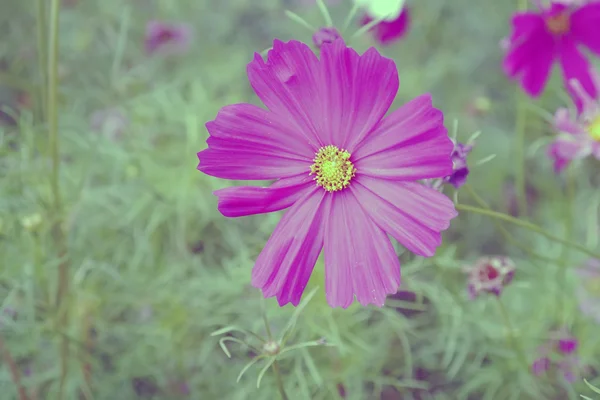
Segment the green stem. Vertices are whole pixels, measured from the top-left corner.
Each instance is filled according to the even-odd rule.
[[[573,208],[575,193],[575,181],[572,169],[568,169],[566,172],[566,185],[565,202],[566,202],[564,219],[565,229],[565,236],[570,239],[573,233]],[[566,265],[569,253],[569,249],[566,245],[562,250],[560,258],[561,262],[559,266],[557,277],[557,282],[561,283],[567,281],[567,270]],[[558,307],[560,314],[564,313],[566,309],[565,305],[566,303],[562,297],[557,295],[557,301],[559,302]]]
[[[277,359],[273,361],[272,367],[278,390],[280,394],[282,400],[288,400],[287,394],[286,394],[280,369]],[[264,298],[261,298],[262,315],[267,335],[268,341],[273,341],[273,337],[268,320],[266,313],[265,307],[265,303]]]
[[[556,260],[553,258],[544,256],[533,251],[527,246],[522,244],[516,239],[513,236],[501,223],[494,219],[494,223],[498,229],[508,242],[528,254],[532,257],[543,261],[552,263],[556,263]],[[487,210],[491,210],[491,208],[487,202],[477,194],[470,184],[466,183],[463,187],[478,205],[482,208]]]
[[[37,44],[40,86],[41,112],[42,121],[46,114],[46,105],[47,97],[46,93],[47,87],[47,81],[46,66],[48,65],[47,60],[47,47],[46,36],[47,32],[46,25],[46,11],[45,6],[46,0],[37,0]]]
[[[69,321],[68,309],[63,305],[69,289],[69,266],[64,233],[62,229],[62,204],[59,181],[60,167],[60,153],[58,131],[58,87],[59,27],[60,0],[52,0],[50,4],[50,14],[48,35],[49,41],[47,60],[47,96],[45,109],[47,114],[50,156],[52,164],[50,180],[53,204],[52,205],[52,214],[54,218],[52,226],[52,231],[58,254],[61,261],[58,267],[58,286],[56,294],[56,301],[58,313],[58,323],[66,332]],[[60,367],[59,400],[65,399],[65,390],[68,373],[70,346],[66,338],[61,341],[60,350]],[[40,7],[40,13],[44,9]]]
[[[510,317],[507,310],[499,296],[494,296],[497,301],[498,307],[504,323],[507,329],[509,338],[509,342],[518,359],[525,371],[529,373],[531,372],[527,358],[517,339],[516,332],[513,327]]]
[[[277,360],[275,360],[272,365],[273,370],[276,381],[276,384],[282,400],[288,400],[288,397],[285,391],[285,390],[279,365]]]
[[[525,172],[525,138],[526,116],[526,109],[523,104],[523,96],[520,92],[520,88],[518,88],[519,92],[516,94],[517,98],[516,102],[517,106],[517,113],[515,126],[516,138],[515,146],[516,170],[516,183],[515,181],[517,195],[518,211],[520,215],[527,215],[527,206]]]
[[[600,258],[600,253],[596,253],[577,243],[558,237],[547,232],[545,230],[538,226],[529,222],[518,219],[505,214],[472,206],[461,204],[457,204],[456,209],[460,211],[472,212],[475,213],[506,221],[539,234],[553,241],[569,246],[595,258]]]

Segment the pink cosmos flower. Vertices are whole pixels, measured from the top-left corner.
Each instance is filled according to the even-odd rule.
[[[526,93],[533,97],[537,97],[541,94],[550,74],[551,68],[555,60],[559,61],[565,81],[568,82],[572,79],[577,79],[589,95],[595,98],[598,94],[590,73],[590,64],[578,48],[581,45],[587,47],[591,52],[600,55],[600,37],[597,30],[600,23],[600,1],[595,1],[581,5],[552,2],[549,8],[538,11],[517,12],[512,19],[513,30],[511,36],[506,40],[507,52],[503,65],[505,72],[509,77],[520,81]]]
[[[407,33],[410,23],[410,15],[407,7],[404,8],[396,20],[388,21],[382,21],[369,30],[377,42],[382,45],[388,45],[402,38]],[[368,15],[364,15],[360,22],[362,26],[366,25],[374,19]]]
[[[184,23],[168,23],[157,21],[149,21],[146,26],[145,39],[145,49],[147,54],[154,54],[159,53],[165,55],[172,55],[184,53],[189,49],[193,32],[191,25]]]
[[[356,297],[361,304],[383,305],[387,294],[396,293],[400,283],[400,263],[387,235],[391,235],[413,253],[429,257],[441,243],[441,233],[457,214],[452,201],[445,196],[416,182],[421,179],[447,176],[452,172],[452,143],[443,124],[443,113],[432,106],[430,95],[422,95],[384,117],[395,97],[399,86],[397,70],[393,61],[382,56],[373,47],[361,55],[338,39],[321,47],[320,60],[306,44],[296,41],[282,42],[276,39],[266,62],[257,53],[247,68],[250,84],[267,109],[248,104],[236,104],[222,107],[215,120],[205,124],[210,135],[207,140],[208,148],[198,153],[200,171],[219,178],[238,180],[277,180],[269,187],[242,186],[217,190],[219,212],[228,217],[238,217],[287,209],[256,261],[252,274],[252,285],[263,290],[264,297],[276,296],[280,305],[298,304],[320,253],[324,250],[326,298],[332,307],[348,307]]]
[[[557,137],[548,147],[547,154],[554,162],[554,172],[559,173],[570,164],[571,160],[581,159],[590,156],[600,159],[600,101],[592,99],[583,89],[577,81],[573,81],[571,85],[573,92],[582,103],[581,112],[575,116],[572,116],[570,111],[565,108],[558,109],[554,118],[554,128],[559,133]],[[594,78],[597,87],[600,87],[600,80],[595,73]]]

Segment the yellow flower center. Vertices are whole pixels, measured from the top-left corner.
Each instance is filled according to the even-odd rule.
[[[593,120],[591,122],[587,127],[587,129],[592,139],[597,140],[595,141],[600,141],[600,115]]]
[[[587,292],[592,295],[596,297],[600,297],[600,278],[593,278],[591,279],[586,279],[583,284],[584,287]]]
[[[356,169],[350,160],[351,154],[345,150],[332,145],[328,145],[319,149],[314,159],[314,163],[310,168],[310,175],[316,175],[314,179],[318,186],[322,187],[327,191],[332,192],[339,191],[345,188],[349,185],[351,180],[355,175]]]

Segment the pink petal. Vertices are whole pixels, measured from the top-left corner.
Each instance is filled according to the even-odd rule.
[[[397,70],[395,64],[392,60],[382,57],[375,48],[368,49],[363,55],[359,55],[354,49],[346,47],[342,40],[337,40],[330,44],[324,44],[321,50],[321,57],[323,80],[325,112],[323,116],[325,124],[321,136],[325,142],[346,149],[352,153],[354,148],[372,129],[383,117],[391,105],[396,95],[399,83]]]
[[[215,120],[207,123],[206,127],[210,134],[207,143],[209,148],[198,153],[199,161],[198,169],[206,174],[226,179],[258,180],[267,179],[273,179],[305,173],[309,173],[314,153],[303,138],[289,127],[284,120],[270,112],[250,104],[237,104],[224,107],[220,110]]]
[[[359,303],[363,305],[373,304],[380,307],[384,305],[386,295],[396,293],[400,283],[400,265],[399,260],[386,234],[371,221],[358,202],[350,192],[346,190],[332,197],[332,203],[331,212],[327,221],[324,250],[325,262],[325,281],[327,301],[331,307],[339,307],[346,308],[352,304],[355,294]]]
[[[284,43],[275,39],[272,49],[268,53],[268,60],[266,64],[259,54],[255,54],[255,58],[247,67],[248,78],[253,89],[269,110],[288,121],[293,130],[303,135],[304,140],[313,150],[313,156],[320,147],[331,143],[323,143],[319,135],[322,130],[321,122],[324,116],[321,71],[319,61],[313,51],[305,44],[294,40]]]
[[[248,186],[227,188],[215,191],[214,194],[219,197],[218,207],[219,211],[226,217],[238,217],[278,211],[289,207],[300,198],[315,186],[314,180],[306,173],[294,177],[284,178],[277,181],[268,187],[256,187]]]
[[[358,170],[357,175],[367,175],[382,178],[401,180],[413,180],[443,177],[453,173],[453,164],[450,156],[454,148],[452,141],[448,137],[446,129],[443,125],[443,113],[432,106],[430,94],[426,94],[418,97],[398,109],[382,120],[372,133],[352,154],[355,166]]]
[[[265,298],[276,296],[281,307],[289,302],[296,306],[299,302],[323,246],[323,226],[322,219],[328,212],[332,196],[326,196],[326,191],[315,188],[300,199],[284,214],[256,261],[252,274],[252,286],[262,289]]]
[[[511,43],[511,47],[507,53],[503,63],[503,67],[507,75],[513,78],[520,78],[523,88],[530,96],[535,97],[540,95],[549,77],[555,54],[555,49],[554,38],[545,30],[543,21],[540,17],[538,22],[534,24],[532,17],[528,17],[531,21],[530,31],[527,35],[523,32],[512,38],[516,43]]]
[[[580,126],[575,122],[571,118],[569,109],[564,108],[559,108],[556,112],[554,118],[554,127],[558,132],[572,134],[572,135],[581,134],[585,134],[585,129]]]
[[[375,223],[383,230],[393,236],[396,240],[413,253],[428,257],[433,256],[437,247],[441,244],[442,238],[440,232],[448,228],[451,219],[458,215],[451,200],[435,190],[414,182],[395,182],[362,176],[356,178],[350,188],[353,193]]]
[[[403,37],[407,33],[410,22],[410,18],[408,8],[406,6],[396,20],[388,21],[382,21],[371,29],[371,31],[376,41],[385,46],[395,42]],[[373,20],[370,16],[366,15],[359,21],[362,26],[366,25]]]
[[[559,136],[548,146],[547,154],[554,162],[554,173],[560,173],[565,168],[567,167],[572,160],[583,158],[590,154],[591,148],[588,141],[584,135],[578,135],[576,136]]]
[[[583,44],[589,48],[593,52],[600,56],[600,36],[599,32],[600,20],[600,2],[594,2],[585,5],[573,12],[571,16],[571,32],[575,41]]]
[[[597,92],[590,64],[583,54],[577,49],[577,44],[571,36],[563,36],[560,41],[559,46],[559,58],[562,69],[565,84],[572,96],[577,100],[578,98],[571,88],[569,83],[572,79],[576,79],[587,93],[593,98],[597,97]],[[579,101],[578,108],[581,109],[581,101]]]

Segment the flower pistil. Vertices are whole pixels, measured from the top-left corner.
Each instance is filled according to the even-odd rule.
[[[350,183],[351,179],[355,176],[356,169],[350,160],[351,154],[347,151],[332,145],[321,147],[314,158],[314,163],[310,168],[310,175],[314,174],[317,185],[322,187],[327,191],[332,192],[339,191],[346,188]]]

